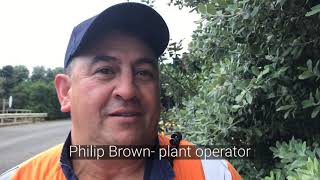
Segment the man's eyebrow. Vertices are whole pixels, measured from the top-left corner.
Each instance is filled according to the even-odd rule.
[[[120,63],[119,59],[116,58],[116,57],[105,55],[96,55],[98,56],[94,56],[91,61],[90,64],[91,67],[97,63],[102,62],[107,62]],[[158,62],[156,58],[148,58],[144,57],[139,59],[134,63],[134,65],[138,65],[147,64],[151,65],[153,68],[158,69]]]
[[[90,66],[92,66],[97,63],[102,62],[118,62],[118,59],[114,57],[105,55],[98,55],[93,57],[91,63],[90,61]]]
[[[158,63],[157,59],[153,58],[142,58],[138,59],[134,64],[137,65],[146,64],[150,64],[153,68],[158,69]]]

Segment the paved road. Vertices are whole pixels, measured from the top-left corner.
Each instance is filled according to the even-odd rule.
[[[0,127],[0,174],[5,171],[13,167],[48,148],[60,143],[63,143],[69,132],[71,125],[70,120],[60,120],[62,121],[44,122],[24,125],[4,127]]]

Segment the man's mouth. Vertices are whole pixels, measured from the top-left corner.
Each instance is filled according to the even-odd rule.
[[[142,113],[113,113],[109,115],[112,116],[116,116],[127,117],[138,116]]]
[[[142,113],[139,111],[134,111],[130,110],[132,111],[126,110],[118,110],[116,111],[115,111],[109,114],[109,116],[120,117],[133,117],[140,116]]]

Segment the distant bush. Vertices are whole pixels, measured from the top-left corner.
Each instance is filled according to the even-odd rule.
[[[47,69],[41,66],[39,67],[35,67],[30,77],[28,69],[22,65],[16,66],[12,66],[8,65],[3,67],[0,71],[0,97],[8,99],[10,95],[13,96],[13,108],[18,109],[27,109],[32,110],[32,112],[44,113],[48,113],[48,119],[53,119],[68,118],[70,114],[66,113],[62,113],[60,110],[60,105],[58,100],[53,82],[54,78],[57,73],[63,73],[63,68]]]

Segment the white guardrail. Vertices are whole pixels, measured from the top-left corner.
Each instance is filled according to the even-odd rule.
[[[3,114],[0,114],[0,126],[1,124],[10,123],[17,123],[23,121],[34,121],[32,122],[39,120],[44,120],[44,118],[48,116],[47,113],[7,113]]]

